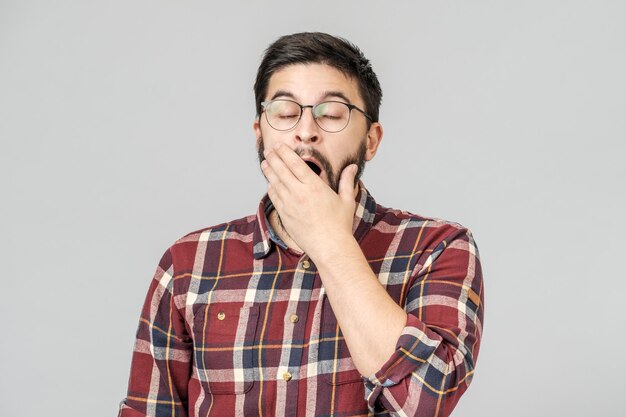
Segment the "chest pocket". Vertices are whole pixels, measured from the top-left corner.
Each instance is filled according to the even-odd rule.
[[[206,386],[208,391],[214,394],[241,394],[251,390],[257,375],[257,357],[255,337],[259,314],[258,306],[242,307],[220,303],[216,303],[208,306],[202,306],[197,312],[194,319],[194,351],[197,374],[202,384]]]
[[[336,319],[329,302],[325,296],[322,312],[320,339],[318,354],[318,368],[322,379],[327,383],[331,385],[338,385],[358,382],[362,384],[363,380],[359,371],[357,370],[351,357],[346,343],[338,326]]]

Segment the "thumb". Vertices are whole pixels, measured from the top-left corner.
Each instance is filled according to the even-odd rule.
[[[343,199],[353,201],[356,195],[354,181],[358,168],[356,164],[352,164],[343,169],[341,175],[339,185],[339,196]]]

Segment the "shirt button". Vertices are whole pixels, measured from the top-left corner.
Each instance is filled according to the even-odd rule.
[[[302,263],[302,265],[304,269],[308,269],[310,266],[310,262],[308,260],[304,260]]]
[[[219,312],[217,315],[218,320],[222,321],[222,320],[226,319],[224,318],[226,317],[224,312]]]
[[[298,322],[299,318],[298,315],[294,314],[293,313],[290,317],[290,321],[293,323],[294,323]]]
[[[284,372],[283,375],[283,379],[286,381],[290,381],[292,378],[292,374],[288,372]]]

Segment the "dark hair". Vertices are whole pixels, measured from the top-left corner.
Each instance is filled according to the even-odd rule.
[[[335,68],[357,81],[360,93],[365,105],[365,111],[371,116],[373,121],[378,121],[382,92],[378,79],[371,66],[369,61],[358,47],[345,39],[318,32],[303,32],[281,37],[269,46],[266,50],[258,70],[254,87],[257,116],[261,114],[261,103],[265,97],[270,79],[274,72],[288,65],[314,63],[325,64]]]

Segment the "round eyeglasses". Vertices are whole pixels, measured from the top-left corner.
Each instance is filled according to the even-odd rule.
[[[336,133],[341,131],[347,127],[350,121],[351,110],[356,110],[363,114],[371,123],[374,120],[363,110],[354,105],[339,101],[327,101],[312,105],[302,105],[292,100],[280,99],[260,103],[268,123],[273,129],[280,131],[285,131],[293,129],[299,122],[305,108],[311,108],[313,118],[318,126],[323,130],[330,133]]]

